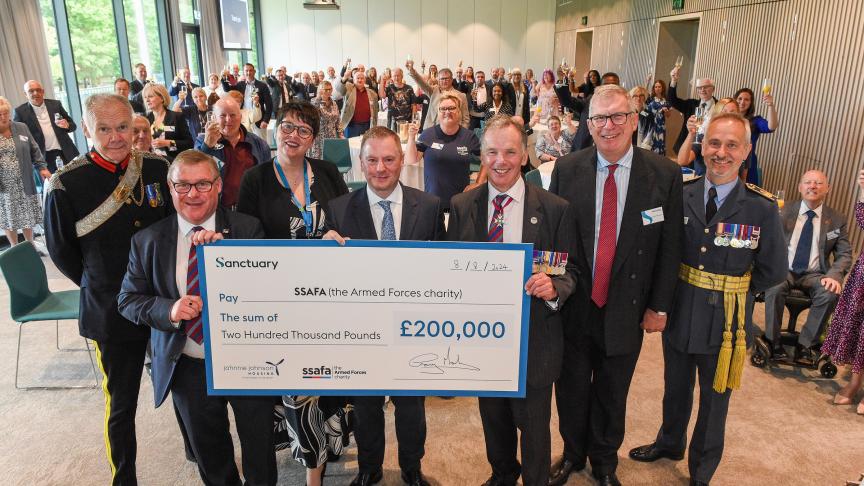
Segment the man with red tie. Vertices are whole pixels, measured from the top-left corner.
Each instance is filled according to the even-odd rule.
[[[617,85],[604,85],[596,89],[590,103],[588,122],[595,146],[559,158],[552,176],[550,191],[567,199],[574,210],[577,235],[570,253],[585,256],[577,263],[581,293],[573,296],[566,308],[564,364],[555,388],[560,430],[564,443],[564,453],[552,466],[549,485],[565,484],[570,473],[580,471],[590,459],[593,477],[602,485],[620,485],[616,475],[618,447],[623,443],[627,395],[641,347],[643,332],[662,332],[672,303],[681,255],[682,207],[682,177],[676,163],[632,146],[632,134],[637,129],[638,117],[629,101],[627,91]]]
[[[253,217],[226,210],[218,205],[222,182],[214,158],[197,151],[189,150],[179,154],[169,168],[167,181],[177,216],[169,216],[133,237],[128,266],[117,300],[120,313],[135,324],[151,327],[152,359],[152,375],[155,404],[160,407],[170,392],[188,436],[204,484],[238,484],[275,485],[277,480],[273,426],[274,398],[253,396],[208,396],[204,360],[202,310],[195,245],[224,238],[258,239],[264,237],[263,226]],[[227,404],[231,405],[240,442],[245,483],[241,483],[236,464],[227,413]]]
[[[479,398],[479,407],[483,428],[487,457],[493,473],[483,486],[515,486],[520,474],[524,486],[545,486],[550,466],[551,448],[550,427],[552,385],[561,370],[563,346],[563,321],[560,310],[574,291],[573,267],[568,263],[565,273],[552,275],[539,271],[529,277],[523,290],[530,296],[530,319],[527,358],[526,394],[524,398]],[[520,168],[528,162],[527,137],[522,126],[508,115],[497,115],[487,122],[483,136],[481,158],[488,174],[488,182],[452,198],[447,237],[452,241],[477,241],[513,243],[532,243],[535,252],[554,252],[561,258],[573,236],[572,229],[573,219],[566,201],[524,181]],[[517,446],[520,442],[521,463],[517,459]]]

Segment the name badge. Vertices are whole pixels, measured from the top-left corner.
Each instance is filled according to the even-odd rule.
[[[835,239],[839,237],[840,233],[839,229],[836,229],[826,234],[826,239],[829,240]]]
[[[684,217],[684,225],[687,225],[689,221],[689,217],[685,216]]]
[[[163,131],[167,133],[169,132],[173,132],[175,131],[175,127],[173,126],[165,125],[163,129]]]
[[[665,221],[664,220],[664,215],[662,206],[657,208],[646,210],[641,212],[643,226],[649,225]]]
[[[23,135],[19,135],[19,139],[23,142],[28,142],[29,140],[29,138],[27,136]]]
[[[431,146],[432,149],[441,150],[443,149],[443,144],[438,142],[434,142]]]
[[[457,147],[457,154],[460,156],[466,156],[469,154],[468,149],[466,146],[461,146]]]

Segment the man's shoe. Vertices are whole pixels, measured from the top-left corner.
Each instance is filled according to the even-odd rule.
[[[650,443],[652,444],[645,445],[632,449],[629,453],[629,457],[634,460],[641,462],[653,462],[661,458],[665,458],[676,461],[683,459],[684,455],[683,453],[676,453],[657,447],[656,443]]]
[[[608,474],[601,475],[598,477],[596,477],[598,486],[621,486],[621,484],[614,472]]]
[[[803,346],[799,344],[796,344],[795,363],[804,366],[814,366],[815,360],[814,354],[812,348]]]
[[[418,470],[407,472],[403,471],[401,474],[401,477],[405,484],[411,486],[430,486],[430,484],[425,478],[420,470]]]
[[[702,481],[691,479],[689,484],[691,485],[689,486],[708,486],[708,483]]]
[[[360,472],[354,479],[350,484],[350,486],[370,486],[375,484],[381,481],[383,477],[383,472],[380,468],[375,471],[371,473]]]
[[[582,471],[585,467],[585,463],[577,464],[562,455],[552,464],[548,481],[548,486],[560,486],[565,484],[572,473]]]
[[[482,486],[516,486],[516,480],[507,480],[503,478],[496,476],[493,474],[487,481],[482,484]]]
[[[788,359],[788,356],[784,346],[780,345],[772,348],[771,359],[775,361],[784,361]]]

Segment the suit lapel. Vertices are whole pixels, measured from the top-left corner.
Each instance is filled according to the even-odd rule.
[[[418,216],[417,210],[418,200],[408,191],[403,186],[402,190],[403,194],[402,203],[402,213],[400,227],[400,233],[398,236],[400,240],[408,240],[415,239],[413,237],[415,224]]]
[[[356,226],[356,232],[350,232],[359,236],[359,239],[374,240],[378,239],[371,213],[371,210],[366,189],[355,191],[355,196],[351,198],[351,207],[349,213],[349,219],[353,221]]]
[[[476,235],[476,241],[487,241],[489,229],[488,220],[488,199],[489,193],[488,184],[483,184],[477,194],[474,203],[474,207],[471,213],[474,224],[474,231]]]
[[[695,214],[695,218],[699,222],[701,226],[707,226],[705,208],[703,204],[704,200],[704,196],[705,178],[703,177],[693,184],[695,186],[685,202],[689,207],[691,214]]]
[[[177,255],[178,235],[178,224],[176,215],[172,215],[172,219],[168,233],[165,237],[165,242],[161,245],[155,245],[159,252],[155,262],[166,262],[167,264],[163,266],[159,265],[161,270],[158,273],[163,280],[164,288],[173,290],[172,298],[179,298],[180,295],[176,280]]]
[[[654,174],[647,167],[639,151],[634,148],[634,152],[632,160],[632,165],[619,236],[617,240],[611,275],[615,275],[629,254],[632,247],[636,242],[642,224],[641,211],[645,209],[653,209],[647,207],[654,184]]]
[[[536,243],[540,226],[543,222],[542,206],[539,199],[533,189],[529,184],[525,184],[525,189],[523,215],[522,243]]]
[[[595,190],[591,190],[596,187],[597,164],[598,162],[596,148],[588,164],[577,168],[575,175],[574,187],[584,189],[576,191],[576,197],[572,206],[577,213],[580,226],[584,226],[584,231],[581,231],[583,249],[588,268],[593,268],[595,223],[596,199]]]

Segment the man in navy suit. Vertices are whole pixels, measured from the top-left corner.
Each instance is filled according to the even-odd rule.
[[[381,126],[372,128],[364,134],[361,144],[361,168],[367,180],[367,186],[330,201],[327,224],[329,229],[323,239],[333,239],[343,244],[345,239],[434,241],[443,237],[444,227],[439,198],[410,187],[402,185],[399,180],[404,157],[398,134]],[[358,448],[359,472],[351,486],[367,486],[381,481],[385,447],[383,396],[364,396],[353,399],[356,422],[354,433]],[[429,486],[422,474],[420,462],[424,454],[426,431],[424,396],[393,396],[399,462],[404,482],[412,486]]]
[[[253,96],[257,93],[261,109],[262,117],[254,122],[257,127],[261,129],[266,129],[273,113],[273,104],[269,88],[265,82],[257,80],[255,76],[256,71],[254,65],[248,63],[244,65],[244,78],[239,81],[234,85],[230,85],[227,79],[223,77],[222,82],[222,86],[226,93],[231,90],[238,91],[244,95],[244,100],[243,107],[248,108],[253,106]]]
[[[15,108],[13,119],[26,124],[38,145],[48,166],[49,172],[54,173],[57,169],[56,160],[59,156],[65,165],[72,161],[80,153],[68,135],[77,129],[76,125],[58,100],[44,99],[44,89],[38,81],[31,80],[24,84],[24,90],[29,101]]]
[[[118,307],[122,315],[136,324],[151,327],[152,371],[155,405],[160,406],[170,392],[188,435],[204,484],[241,485],[235,460],[226,406],[231,404],[242,449],[244,484],[275,485],[277,480],[273,430],[273,398],[250,396],[207,396],[201,314],[203,303],[198,290],[196,265],[194,261],[194,245],[224,238],[256,239],[265,237],[260,221],[252,217],[219,208],[219,194],[222,184],[215,161],[204,153],[190,150],[179,154],[168,170],[168,184],[177,215],[166,218],[134,236],[128,268],[118,298]]]
[[[531,275],[523,288],[530,297],[530,320],[527,359],[526,398],[478,398],[484,434],[487,458],[492,468],[492,475],[483,486],[515,486],[520,475],[525,486],[546,485],[550,468],[551,444],[550,428],[552,385],[561,371],[564,341],[560,310],[575,289],[574,267],[570,266],[563,274],[551,276],[541,272]],[[521,167],[528,162],[527,135],[520,124],[507,115],[498,115],[487,121],[483,137],[481,159],[488,172],[488,183],[453,197],[451,201],[448,232],[448,240],[455,241],[533,243],[535,251],[567,252],[572,236],[573,221],[567,201],[540,188],[525,183],[521,176]],[[521,466],[517,458],[518,430],[521,434]],[[571,261],[579,259],[570,254]]]
[[[187,95],[183,100],[180,107],[187,108],[194,105],[191,94],[192,90],[201,86],[192,82],[190,69],[187,67],[180,70],[182,77],[178,76],[174,78],[169,88],[169,94],[173,100],[177,100],[181,91],[185,89],[187,91]]]

